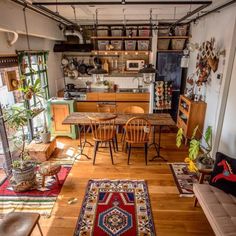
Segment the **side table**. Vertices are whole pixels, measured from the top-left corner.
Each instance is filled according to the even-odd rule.
[[[213,169],[198,169],[199,173],[200,173],[199,180],[199,184],[202,184],[206,175],[210,175],[212,173]],[[196,197],[195,196],[194,203],[194,207],[196,207],[198,201]]]

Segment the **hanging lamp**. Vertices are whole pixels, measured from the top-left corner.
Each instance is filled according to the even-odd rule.
[[[155,75],[157,72],[157,70],[153,68],[153,65],[152,64],[148,64],[143,67],[145,68],[140,69],[138,73],[141,74],[142,74],[143,78],[143,82],[146,84],[150,84],[154,82],[155,80]]]

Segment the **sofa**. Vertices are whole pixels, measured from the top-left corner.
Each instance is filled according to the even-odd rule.
[[[203,210],[216,236],[236,236],[236,197],[208,184],[193,184],[193,190],[197,199]]]

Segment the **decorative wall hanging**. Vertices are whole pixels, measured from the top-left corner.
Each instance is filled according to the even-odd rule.
[[[197,82],[201,84],[203,82],[207,82],[207,80],[210,74],[211,70],[214,72],[216,72],[218,68],[219,56],[226,53],[224,52],[226,51],[221,51],[215,48],[215,40],[213,37],[210,41],[206,41],[201,44],[198,50],[199,50],[197,57],[197,61],[196,65],[198,80]]]

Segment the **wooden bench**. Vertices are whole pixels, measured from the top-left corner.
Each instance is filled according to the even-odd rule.
[[[41,162],[47,161],[50,157],[56,148],[56,139],[54,138],[52,138],[50,143],[44,144],[45,143],[40,143],[38,144],[33,141],[27,146],[27,149],[31,158],[37,160]]]

